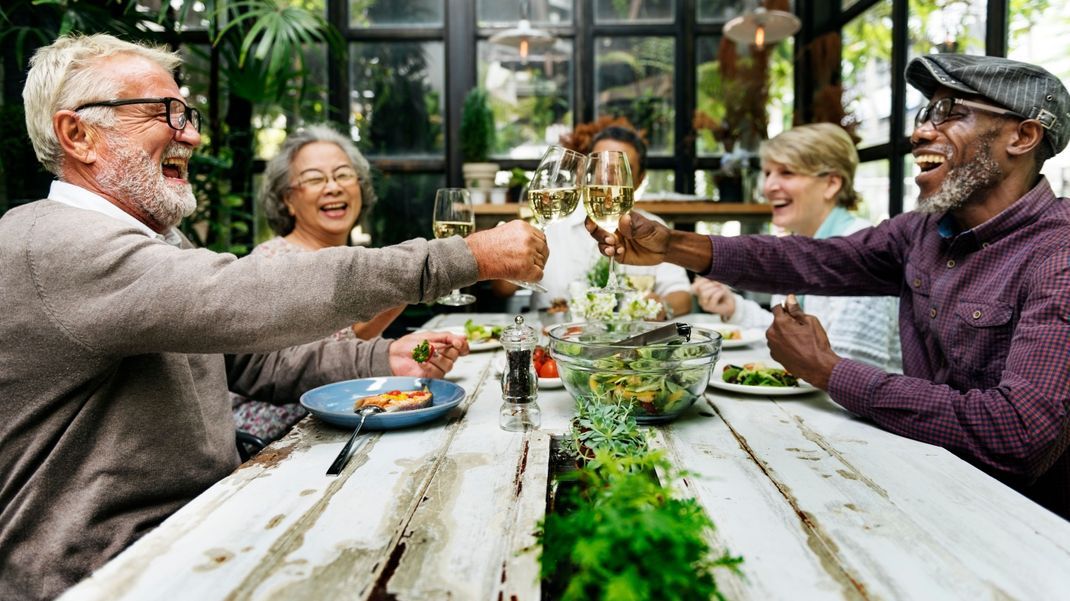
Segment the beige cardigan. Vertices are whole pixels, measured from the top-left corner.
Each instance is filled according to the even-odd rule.
[[[477,264],[462,239],[416,240],[384,249],[340,248],[262,259],[171,246],[108,216],[46,200],[12,209],[0,221],[0,599],[47,599],[61,593],[236,467],[237,460],[223,353],[239,354],[229,362],[232,387],[251,396],[295,398],[300,391],[333,378],[388,372],[385,340],[365,345],[327,343],[319,339],[354,321],[365,320],[387,307],[430,300],[477,279]]]

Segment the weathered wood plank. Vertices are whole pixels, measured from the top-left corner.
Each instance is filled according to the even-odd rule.
[[[342,475],[330,478],[324,472],[349,433],[308,419],[291,436],[196,499],[139,542],[67,594],[70,599],[148,598],[163,592],[205,599],[309,598],[310,593],[329,595],[339,592],[370,591],[419,500],[463,417],[470,399],[451,414],[448,421],[387,433],[371,433],[356,450]],[[472,395],[488,368],[485,361],[464,359],[451,375]]]

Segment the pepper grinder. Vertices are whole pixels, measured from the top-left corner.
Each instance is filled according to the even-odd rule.
[[[514,325],[508,327],[503,330],[500,341],[506,353],[507,367],[502,376],[503,403],[500,410],[500,427],[508,431],[520,431],[538,429],[541,423],[541,410],[537,404],[537,383],[532,360],[533,351],[538,341],[538,336],[534,328],[524,325],[524,318],[519,315],[514,318]]]

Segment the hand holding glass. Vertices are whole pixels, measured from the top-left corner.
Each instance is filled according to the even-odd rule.
[[[577,207],[580,196],[579,183],[586,165],[586,157],[582,154],[554,144],[545,152],[530,181],[527,193],[529,205],[536,217],[536,227],[543,229],[550,223],[563,219],[572,213]],[[548,292],[546,288],[537,283],[513,280],[508,280],[510,283],[544,293]]]
[[[433,229],[435,238],[445,238],[455,235],[464,237],[472,233],[475,229],[475,219],[473,207],[468,190],[461,188],[442,188],[437,191],[435,200],[433,218]],[[437,303],[453,306],[458,306],[470,304],[476,301],[474,296],[454,289],[450,295],[438,299]]]
[[[634,203],[633,182],[629,162],[626,154],[619,151],[602,151],[589,155],[582,182],[584,204],[587,214],[597,225],[608,232],[613,233],[617,230],[619,218],[630,211]],[[620,286],[617,280],[614,256],[609,257],[609,276],[604,291],[617,293],[628,290]]]

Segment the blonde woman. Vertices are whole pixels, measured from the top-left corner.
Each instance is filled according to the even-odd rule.
[[[760,150],[764,179],[763,192],[772,208],[772,222],[792,234],[820,239],[847,235],[872,225],[850,213],[858,205],[859,197],[852,184],[859,159],[853,140],[841,127],[827,122],[796,127],[769,140]],[[838,354],[895,372],[903,371],[897,322],[898,301],[891,297],[829,297],[809,295],[798,297],[805,311],[817,317],[826,329],[833,348]],[[723,321],[745,327],[768,327],[773,321],[772,313],[761,308],[756,302],[744,299],[723,284],[703,278],[695,278],[693,291],[701,307],[708,312],[720,315]],[[774,305],[783,301],[783,297],[774,296],[771,301]]]

